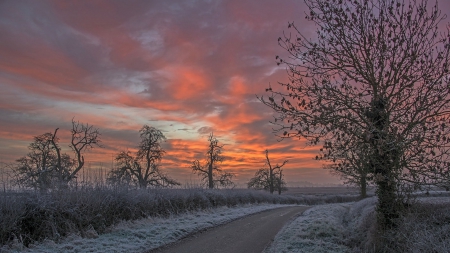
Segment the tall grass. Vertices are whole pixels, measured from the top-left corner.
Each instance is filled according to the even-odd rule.
[[[209,209],[221,206],[234,206],[242,204],[268,203],[281,204],[317,204],[335,202],[342,202],[355,200],[357,196],[306,196],[302,197],[282,195],[274,195],[261,191],[242,189],[214,190],[198,189],[122,189],[118,188],[114,189],[102,187],[88,187],[78,190],[70,190],[49,192],[44,194],[35,192],[0,192],[0,245],[6,245],[15,241],[27,246],[32,243],[46,239],[56,241],[71,234],[78,234],[84,237],[94,229],[96,233],[104,233],[108,227],[124,220],[134,220],[149,217],[165,217],[191,211]]]
[[[305,252],[337,252],[382,253],[412,252],[429,253],[450,252],[450,197],[443,195],[439,197],[418,197],[401,219],[398,226],[394,229],[381,231],[377,226],[376,216],[377,197],[367,198],[353,203],[335,204],[316,206],[309,209],[296,219],[283,228],[265,252],[272,253]]]
[[[387,253],[402,252],[450,252],[450,203],[417,203],[403,219],[399,226],[382,234],[371,234],[375,237],[374,246],[368,248],[376,249],[369,251],[376,252],[383,252]]]
[[[351,209],[354,211],[362,211],[357,214],[350,215],[350,223],[348,227],[347,236],[343,244],[345,244],[355,252],[381,253],[410,252],[450,252],[450,202],[448,198],[429,198],[438,200],[437,202],[427,201],[427,198],[418,198],[417,202],[410,206],[407,212],[401,219],[397,228],[384,231],[377,229],[375,209],[376,202],[365,201],[354,204]]]

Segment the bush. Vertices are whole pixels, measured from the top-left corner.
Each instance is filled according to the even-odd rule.
[[[411,205],[397,227],[391,230],[381,231],[377,228],[375,211],[376,199],[370,198],[353,204],[347,217],[348,223],[347,238],[343,243],[352,248],[354,252],[383,252],[387,253],[402,252],[447,252],[450,247],[450,208],[450,202],[432,202],[428,200],[450,200],[449,198],[423,198]]]
[[[133,220],[150,217],[165,217],[191,211],[210,209],[215,207],[226,206],[230,207],[243,204],[267,203],[282,204],[308,204],[327,203],[335,201],[342,201],[355,200],[357,196],[352,197],[315,196],[308,196],[300,197],[280,195],[273,195],[266,192],[246,189],[226,189],[222,190],[212,189],[139,189],[92,187],[87,187],[80,190],[64,190],[45,193],[31,192],[0,192],[0,245],[6,245],[16,241],[26,246],[36,241],[42,241],[46,239],[57,241],[71,234],[76,234],[86,237],[91,235],[93,231],[97,233],[105,233],[107,228],[124,220]]]
[[[378,252],[447,252],[450,248],[450,203],[418,203],[411,208],[410,211],[402,220],[398,228],[388,231],[379,238]]]

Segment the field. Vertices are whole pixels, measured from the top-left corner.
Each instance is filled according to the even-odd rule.
[[[335,194],[344,195],[358,195],[359,193],[359,189],[354,187],[341,186],[337,186],[335,187],[289,187],[287,191],[282,194],[287,195],[293,196],[314,195],[337,195]],[[369,193],[373,193],[370,190]]]
[[[290,189],[281,195],[272,195],[262,191],[242,189],[217,190],[195,189],[152,189],[142,190],[95,188],[86,188],[75,191],[57,191],[44,194],[33,192],[4,192],[0,194],[0,252],[124,252],[140,252],[172,242],[208,227],[215,226],[252,213],[284,205],[306,205],[314,206],[280,231],[267,253],[296,252],[442,252],[450,247],[450,197],[444,194],[420,195],[398,228],[381,234],[377,233],[375,213],[376,197],[359,200],[358,189],[343,187],[300,187]]]

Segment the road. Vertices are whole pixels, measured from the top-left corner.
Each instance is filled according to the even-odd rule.
[[[291,206],[278,208],[247,216],[231,222],[193,235],[178,242],[165,247],[150,251],[149,253],[261,253],[267,245],[269,245],[280,229],[289,221],[310,207],[302,206]]]

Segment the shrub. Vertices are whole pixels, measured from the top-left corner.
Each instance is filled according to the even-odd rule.
[[[244,204],[264,203],[285,204],[313,204],[337,201],[355,200],[357,196],[350,197],[316,196],[309,196],[299,197],[284,195],[274,195],[261,191],[241,189],[141,189],[93,187],[86,187],[79,190],[63,190],[44,193],[34,192],[0,192],[0,245],[10,244],[15,240],[27,246],[33,242],[48,239],[56,241],[71,234],[77,234],[83,236],[88,236],[93,233],[105,233],[107,228],[124,220],[135,220],[150,217],[165,217],[191,211],[209,209],[222,206],[234,206]]]

